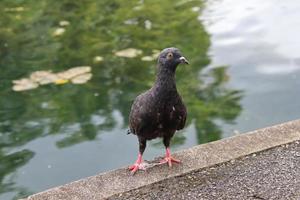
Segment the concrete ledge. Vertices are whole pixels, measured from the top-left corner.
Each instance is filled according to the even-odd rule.
[[[300,139],[300,120],[296,120],[278,125],[254,131],[229,138],[201,145],[175,153],[174,155],[183,162],[182,164],[173,166],[171,170],[165,165],[155,166],[147,170],[147,172],[140,172],[131,177],[127,167],[107,172],[80,180],[42,192],[28,197],[28,200],[77,199],[102,199],[107,198],[113,195],[121,193],[163,180],[167,178],[173,177],[204,168],[229,161],[230,160],[242,157],[250,154],[295,141]]]

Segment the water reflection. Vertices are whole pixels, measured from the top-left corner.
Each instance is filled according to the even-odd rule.
[[[42,1],[0,1],[1,7],[6,9],[1,16],[0,43],[0,63],[1,71],[0,100],[0,183],[1,193],[12,191],[19,196],[24,195],[24,188],[14,187],[14,180],[5,180],[6,176],[15,172],[17,168],[25,165],[35,154],[29,150],[22,149],[22,145],[36,139],[50,135],[58,134],[62,136],[60,140],[55,143],[58,148],[65,148],[80,143],[93,140],[104,131],[119,127],[123,128],[127,127],[128,115],[132,101],[136,95],[150,87],[154,80],[155,70],[155,62],[148,58],[156,51],[165,47],[174,46],[178,47],[191,62],[190,67],[179,67],[177,74],[177,84],[189,111],[188,124],[194,124],[196,130],[198,143],[203,143],[221,138],[222,130],[217,124],[217,120],[222,120],[228,123],[232,123],[241,111],[240,100],[242,92],[226,87],[226,83],[229,78],[226,72],[227,67],[217,67],[207,73],[201,73],[202,69],[211,62],[207,54],[210,43],[209,36],[198,19],[198,8],[203,6],[201,1],[186,1],[174,2],[170,0],[164,1],[126,1],[116,0],[88,1],[84,2],[67,0],[59,1]],[[11,81],[28,75],[36,70],[45,70],[62,71],[71,67],[85,65],[92,66],[93,79],[84,85],[45,85],[34,90],[18,93],[11,91]],[[128,48],[134,48],[143,52],[132,58],[115,56],[115,52]],[[174,138],[173,143],[183,144],[187,133]],[[116,110],[122,115],[123,121],[120,125],[114,116]],[[119,138],[115,138],[116,144]],[[67,159],[65,165],[69,165]]]

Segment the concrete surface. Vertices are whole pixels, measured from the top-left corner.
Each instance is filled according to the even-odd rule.
[[[197,146],[175,153],[174,157],[180,159],[183,163],[179,165],[174,165],[171,170],[165,165],[154,166],[148,169],[147,172],[140,172],[131,177],[127,167],[104,173],[77,181],[27,197],[31,200],[72,199],[104,199],[116,195],[115,197],[122,193],[126,194],[126,192],[132,190],[143,187],[152,187],[148,185],[163,181],[169,181],[165,179],[181,176],[188,176],[193,173],[206,168],[233,160],[274,147],[300,140],[300,120],[289,122],[271,127],[258,130],[252,132]]]
[[[251,155],[206,169],[202,169],[183,175],[164,180],[160,182],[152,184],[124,193],[118,194],[109,198],[112,200],[129,200],[134,199],[153,200],[157,199],[164,200],[170,199],[209,200],[257,200],[261,199],[268,200],[300,200],[300,141],[276,147],[256,154]]]

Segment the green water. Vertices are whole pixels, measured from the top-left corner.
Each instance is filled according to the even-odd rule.
[[[282,101],[278,100],[273,105],[286,105],[290,109],[290,98],[284,99],[285,91],[300,84],[283,73],[274,77],[256,72],[252,66],[256,66],[249,48],[247,42],[237,47],[228,40],[226,46],[218,47],[218,38],[227,36],[217,34],[221,32],[213,29],[214,16],[222,15],[222,8],[228,8],[227,4],[218,8],[218,1],[209,1],[205,4],[201,1],[179,1],[167,0],[139,1],[103,0],[99,1],[43,0],[1,0],[0,5],[0,89],[0,199],[8,199],[21,197],[104,171],[131,164],[136,158],[138,146],[135,136],[126,135],[129,113],[131,104],[136,95],[149,88],[155,79],[156,61],[144,61],[142,57],[152,55],[154,50],[161,50],[166,47],[175,46],[181,50],[190,63],[190,66],[180,66],[177,71],[177,87],[188,108],[188,117],[186,129],[176,135],[172,142],[172,150],[178,150],[233,135],[233,130],[245,131],[296,118],[298,114],[296,110],[291,114],[279,111],[274,114],[274,109],[267,106],[273,102],[263,104],[260,99],[271,100],[279,93],[276,89],[280,88]],[[58,85],[54,84],[44,85],[32,90],[18,92],[12,91],[12,81],[29,76],[33,72],[41,70],[63,71],[76,66],[91,66],[93,78],[85,84],[79,85],[69,83]],[[164,153],[164,148],[159,140],[154,140],[146,149],[145,158],[149,159]],[[142,54],[132,58],[115,56],[115,52],[128,48],[142,50]],[[236,38],[243,34],[238,32],[244,28],[239,27],[228,33],[234,33]],[[101,55],[102,61],[94,60]],[[221,13],[210,12],[220,9]],[[249,49],[246,53],[240,49]],[[255,18],[255,11],[250,17]],[[266,77],[270,84],[265,84]],[[299,107],[298,103],[291,106]],[[61,21],[68,21],[67,25]],[[59,29],[63,31],[57,35]]]

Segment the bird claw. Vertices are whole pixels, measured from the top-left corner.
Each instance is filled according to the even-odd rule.
[[[161,159],[160,164],[168,163],[168,166],[171,167],[172,167],[172,162],[175,163],[181,163],[181,161],[172,157],[173,156],[167,156],[169,157],[165,157],[162,161]]]
[[[145,172],[146,168],[146,167],[144,163],[135,163],[135,164],[129,167],[129,171],[130,170],[132,175],[133,175],[139,170],[144,170]]]

